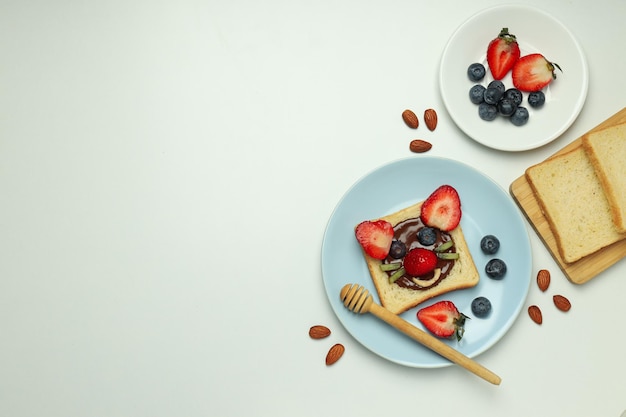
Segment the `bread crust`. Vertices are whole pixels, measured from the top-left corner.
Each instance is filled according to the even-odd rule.
[[[465,240],[460,224],[453,231],[449,232],[455,244],[456,250],[459,256],[449,274],[434,287],[423,290],[408,289],[389,282],[389,276],[380,268],[382,261],[370,257],[363,252],[371,277],[382,305],[394,314],[399,314],[417,306],[421,303],[436,296],[453,291],[473,287],[479,283],[479,274]],[[405,220],[420,217],[422,201],[396,212],[380,218],[389,222],[394,226]]]

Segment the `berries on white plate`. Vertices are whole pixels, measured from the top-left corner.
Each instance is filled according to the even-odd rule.
[[[512,81],[514,86],[518,89],[525,92],[533,92],[541,90],[552,82],[556,77],[555,69],[561,70],[558,64],[548,61],[541,53],[533,53],[519,58],[512,69]]]
[[[498,36],[491,41],[490,42],[487,49],[487,60],[490,71],[495,80],[500,80],[505,77],[507,73],[511,70],[521,55],[520,49],[515,35],[509,33],[508,28],[502,28]]]

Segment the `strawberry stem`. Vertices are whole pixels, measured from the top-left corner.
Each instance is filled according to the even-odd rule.
[[[505,27],[504,29],[503,27],[498,36],[498,37],[504,40],[505,42],[510,43],[516,41],[516,36],[510,33],[509,34],[508,28]]]
[[[458,342],[459,341],[460,342],[464,334],[464,325],[466,320],[470,319],[470,318],[462,313],[459,312],[460,315],[454,322],[456,330],[455,333]]]

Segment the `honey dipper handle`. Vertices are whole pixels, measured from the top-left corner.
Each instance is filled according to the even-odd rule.
[[[433,336],[418,328],[386,309],[373,302],[370,307],[369,312],[420,343],[430,349],[453,362],[463,367],[478,376],[495,385],[499,385],[501,381],[500,377],[494,373]]]

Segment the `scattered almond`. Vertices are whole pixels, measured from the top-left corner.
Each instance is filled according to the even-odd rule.
[[[344,353],[345,349],[343,345],[338,343],[338,344],[333,345],[328,352],[326,358],[326,365],[328,366],[332,365],[338,361]]]
[[[532,305],[528,307],[528,313],[531,319],[536,323],[540,325],[542,324],[542,313],[539,307],[535,305]]]
[[[417,129],[418,125],[419,127],[419,122],[417,117],[414,112],[408,109],[402,113],[402,117],[407,126],[413,129]]]
[[[437,125],[438,120],[436,111],[433,109],[426,109],[424,113],[424,121],[427,127],[430,131],[434,131]]]
[[[566,312],[570,310],[571,306],[571,304],[569,300],[565,297],[561,295],[554,295],[553,297],[553,301],[556,307],[560,310],[564,312]]]
[[[548,288],[549,287],[551,278],[550,277],[550,272],[547,270],[543,269],[538,272],[537,277],[537,284],[539,288],[542,292],[545,292]]]
[[[418,153],[422,153],[427,151],[431,149],[432,148],[432,144],[426,141],[418,139],[410,141],[410,148],[411,152]]]
[[[324,326],[320,325],[315,325],[310,328],[309,332],[309,336],[313,339],[321,339],[329,336],[331,333],[330,329]]]

